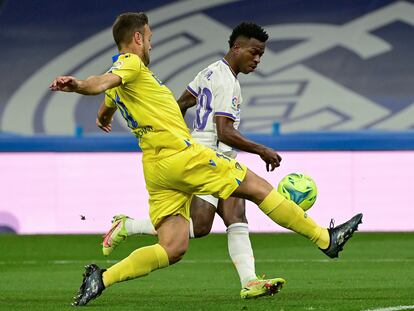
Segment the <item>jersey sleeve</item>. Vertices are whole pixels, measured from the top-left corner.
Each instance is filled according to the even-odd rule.
[[[186,89],[195,97],[199,96],[198,95],[198,91],[199,79],[200,72],[199,74],[197,74],[195,78],[188,84]]]
[[[236,111],[235,106],[233,103],[233,87],[228,85],[228,83],[226,88],[226,82],[222,78],[218,79],[215,79],[212,84],[213,89],[214,103],[215,112],[214,115],[217,116],[223,116],[231,119],[235,121],[236,119]]]
[[[143,65],[141,60],[138,56],[130,54],[125,54],[127,55],[122,55],[115,61],[111,67],[108,72],[118,75],[122,80],[122,84],[126,84],[134,80],[140,72],[142,64]]]

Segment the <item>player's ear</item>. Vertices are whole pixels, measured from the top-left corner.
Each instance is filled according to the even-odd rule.
[[[238,53],[240,50],[240,44],[237,42],[235,42],[232,47],[231,49],[235,54],[239,54]]]
[[[136,44],[141,45],[143,44],[143,36],[140,32],[136,32],[134,33],[134,37],[133,39]]]

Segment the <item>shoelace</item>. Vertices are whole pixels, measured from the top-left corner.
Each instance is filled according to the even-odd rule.
[[[333,229],[335,225],[335,220],[332,218],[331,218],[329,226],[330,229]]]

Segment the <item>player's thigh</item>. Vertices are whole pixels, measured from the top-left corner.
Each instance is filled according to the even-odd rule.
[[[227,227],[232,224],[237,223],[247,223],[247,219],[245,213],[245,200],[241,198],[234,197],[230,197],[225,200],[220,200],[217,208],[217,212],[220,216]]]
[[[237,189],[233,192],[232,196],[235,196],[240,198],[244,198],[253,202],[257,204],[261,203],[273,189],[273,186],[264,179],[257,175],[252,171],[248,169],[245,177]]]
[[[214,219],[217,204],[219,200],[210,195],[204,195],[202,196],[193,196],[190,209],[190,213],[193,224],[194,234],[195,238],[200,237],[207,235],[211,230]]]
[[[149,212],[152,223],[157,230],[159,225],[163,220],[163,219],[169,216],[180,215],[189,221],[190,215],[190,207],[192,196],[192,194],[184,192],[169,185],[165,185],[164,179],[168,179],[168,171],[162,171],[159,163],[163,161],[156,161],[144,162],[143,160],[143,167],[147,190],[149,194]]]
[[[188,148],[188,152],[184,152],[179,161],[187,161],[180,179],[176,181],[178,186],[182,187],[188,191],[197,195],[201,195],[210,194],[218,198],[228,198],[231,194],[239,185],[243,180],[247,171],[247,167],[232,159],[222,154],[203,146],[195,145]]]

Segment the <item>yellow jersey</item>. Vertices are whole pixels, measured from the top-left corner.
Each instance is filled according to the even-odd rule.
[[[164,158],[176,153],[186,148],[192,144],[192,139],[182,115],[179,107],[172,93],[148,68],[137,55],[129,53],[124,54],[118,54],[113,57],[113,64],[108,72],[118,75],[122,80],[122,84],[105,92],[105,104],[109,107],[117,107],[126,121],[131,130],[139,140],[139,145],[143,153],[143,160],[154,160]]]

